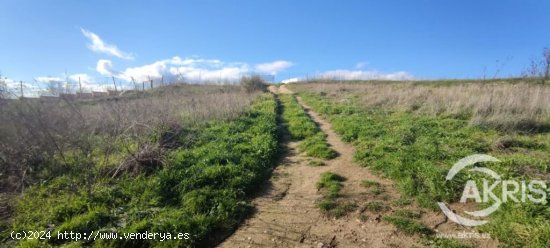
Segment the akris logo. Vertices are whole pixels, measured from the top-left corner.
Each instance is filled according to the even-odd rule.
[[[476,154],[464,158],[455,163],[446,176],[447,181],[453,180],[456,175],[463,170],[467,170],[471,172],[483,173],[493,180],[483,178],[479,185],[473,180],[468,180],[465,185],[462,195],[459,202],[465,204],[469,199],[479,203],[488,203],[492,202],[492,205],[484,209],[476,211],[462,211],[471,217],[465,217],[454,212],[443,202],[438,202],[439,207],[449,219],[459,224],[466,226],[479,226],[487,223],[488,221],[483,219],[497,210],[503,202],[513,201],[517,203],[529,201],[535,203],[545,204],[547,194],[546,190],[547,186],[544,181],[536,180],[525,181],[509,180],[502,180],[501,176],[491,169],[484,167],[472,167],[477,163],[490,162],[501,162],[498,159],[489,155],[480,154]],[[477,219],[470,219],[475,216]]]

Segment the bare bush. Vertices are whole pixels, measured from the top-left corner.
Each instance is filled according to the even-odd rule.
[[[381,83],[340,84],[334,83],[298,84],[293,87],[298,90],[321,92],[340,101],[348,99],[352,96],[358,96],[358,100],[363,107],[374,108],[381,107],[416,112],[433,115],[447,115],[468,117],[472,124],[497,127],[504,130],[537,131],[550,129],[550,86],[530,83],[518,83],[494,82],[494,83],[476,82],[451,84],[425,83],[397,83],[393,82]]]
[[[265,92],[267,89],[267,85],[263,79],[259,76],[252,76],[250,77],[242,77],[240,81],[240,84],[243,89],[247,92],[251,92],[260,91]]]
[[[1,73],[0,76],[0,101],[9,97],[9,91],[7,85],[5,81],[5,79],[3,79]]]
[[[122,97],[106,98],[95,100],[68,101],[60,100],[52,101],[37,99],[8,100],[0,106],[0,191],[20,191],[27,185],[75,170],[86,180],[93,182],[93,178],[85,178],[97,176],[96,169],[111,175],[127,171],[133,174],[141,170],[136,165],[148,166],[147,160],[161,162],[162,158],[153,158],[161,153],[169,139],[167,133],[176,132],[183,127],[196,125],[211,120],[220,120],[236,118],[249,105],[256,95],[243,92],[237,86],[213,86],[178,85],[155,89],[149,92],[135,94]],[[114,164],[112,156],[121,153],[130,158]]]
[[[538,59],[532,59],[529,65],[529,66],[523,74],[524,77],[537,78],[541,79],[541,83],[544,83],[545,81],[550,79],[550,48],[544,48],[543,52],[542,53],[542,58]]]

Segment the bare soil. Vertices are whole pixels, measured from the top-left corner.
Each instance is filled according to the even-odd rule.
[[[427,243],[420,235],[406,235],[390,224],[382,220],[383,216],[399,209],[407,209],[422,212],[421,222],[437,231],[446,233],[471,232],[475,231],[458,225],[446,220],[441,212],[417,208],[414,202],[405,206],[396,206],[395,201],[402,198],[391,181],[374,174],[353,162],[354,149],[351,145],[343,142],[333,131],[330,124],[307,106],[298,98],[299,102],[327,136],[327,141],[339,155],[336,159],[325,161],[325,166],[316,167],[308,165],[309,158],[297,152],[297,142],[286,142],[288,153],[280,165],[274,170],[272,178],[264,185],[260,195],[253,200],[256,212],[242,224],[240,228],[223,242],[218,247],[413,247],[424,247]],[[344,177],[343,188],[341,192],[343,201],[357,204],[357,209],[338,219],[330,217],[320,211],[316,204],[322,195],[317,191],[316,184],[321,174],[326,171],[330,171]],[[476,247],[497,247],[497,242],[493,240],[467,240],[464,242]],[[363,179],[377,182],[383,187],[376,193],[371,189],[360,186]],[[372,211],[365,208],[366,204],[375,201],[381,203],[385,209],[378,211]],[[271,86],[269,90],[276,94],[293,94],[288,88]]]

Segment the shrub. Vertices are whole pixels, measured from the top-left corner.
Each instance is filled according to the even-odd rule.
[[[263,79],[259,76],[251,76],[249,77],[242,77],[240,81],[240,84],[243,89],[247,92],[253,92],[258,91],[265,92],[267,89],[267,85]]]

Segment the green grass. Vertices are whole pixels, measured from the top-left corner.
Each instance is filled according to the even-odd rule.
[[[312,119],[308,116],[304,110],[298,103],[294,96],[288,95],[281,95],[280,98],[283,105],[283,118],[287,124],[290,135],[295,140],[303,140],[298,146],[298,149],[303,152],[308,156],[323,159],[331,159],[336,157],[337,153],[332,149],[330,147],[326,141],[326,135],[320,130]]]
[[[427,237],[427,238],[423,240],[424,245],[431,247],[435,247],[454,248],[469,248],[472,246],[464,244],[457,240],[443,238]]]
[[[374,181],[368,180],[364,180],[361,182],[361,186],[366,187],[364,188],[379,187],[381,186],[380,183]]]
[[[324,159],[332,159],[337,157],[337,153],[332,149],[329,146],[326,142],[326,135],[321,132],[317,132],[315,135],[305,138],[298,146],[299,149],[304,152],[307,156]]]
[[[387,222],[392,224],[397,228],[406,234],[410,235],[417,234],[425,235],[429,235],[433,233],[433,231],[424,225],[413,219],[396,215],[387,215],[382,217],[382,219]]]
[[[353,203],[338,203],[335,207],[331,209],[327,212],[329,216],[332,216],[336,218],[340,218],[351,212],[358,208],[357,204]]]
[[[317,189],[319,190],[323,189],[327,191],[328,193],[327,197],[338,197],[340,191],[342,187],[342,183],[341,182],[345,180],[342,176],[336,174],[331,172],[325,172],[323,173],[322,173],[318,182],[317,183]]]
[[[311,159],[313,160],[308,161],[308,165],[311,166],[316,167],[320,166],[324,166],[325,165],[324,161],[316,159]]]
[[[364,210],[367,210],[373,212],[381,212],[389,209],[389,207],[384,204],[384,203],[376,201],[372,201],[374,202],[369,202],[364,206]]]
[[[341,176],[331,172],[323,172],[317,184],[317,189],[320,190],[323,196],[317,205],[323,212],[330,216],[338,218],[345,216],[347,213],[356,209],[357,205],[353,203],[346,203],[339,201],[340,193],[342,186],[342,182],[346,179]]]
[[[67,174],[31,187],[16,202],[13,222],[8,230],[2,231],[0,240],[6,239],[9,231],[36,230],[44,230],[50,228],[53,232],[68,230],[87,232],[102,230],[112,232],[188,232],[192,235],[190,240],[167,240],[162,242],[150,240],[101,240],[94,243],[83,241],[75,242],[53,239],[34,246],[59,245],[93,245],[101,247],[148,247],[165,246],[192,247],[209,245],[220,240],[222,234],[234,228],[251,209],[247,199],[248,194],[254,191],[260,183],[268,177],[278,151],[278,139],[276,115],[278,106],[273,96],[265,94],[256,101],[245,114],[231,121],[214,121],[196,128],[193,137],[194,141],[167,151],[165,158],[165,165],[152,171],[131,176],[126,174],[115,178],[103,177],[99,174],[94,175],[98,179],[86,184],[78,174]],[[21,241],[20,246],[32,245],[38,241]],[[182,133],[180,138],[184,141],[190,137],[188,133]]]
[[[550,133],[523,134],[507,132],[493,128],[472,125],[467,116],[438,115],[425,115],[411,111],[378,108],[374,107],[362,108],[352,93],[346,95],[346,101],[341,101],[338,94],[321,94],[298,91],[303,100],[317,112],[329,119],[333,127],[344,141],[352,143],[356,149],[354,156],[355,161],[394,181],[396,186],[404,197],[413,199],[421,206],[439,211],[435,202],[457,202],[463,189],[465,181],[469,179],[480,180],[476,174],[461,173],[450,182],[445,180],[445,176],[452,165],[463,157],[478,153],[489,154],[496,157],[503,162],[484,165],[500,174],[503,178],[528,179],[546,178],[550,170]],[[511,246],[545,247],[550,241],[550,206],[530,203],[522,203],[506,202],[491,216],[489,223],[480,227],[481,231],[487,232],[504,244]],[[386,219],[409,232],[425,232],[408,218],[394,216]],[[407,205],[409,202],[399,201],[395,205]],[[371,183],[367,183],[367,187],[372,188]]]
[[[288,95],[280,95],[279,97],[282,103],[283,107],[283,118],[288,125],[288,129],[291,136],[294,140],[302,140],[308,137],[313,136],[319,132],[319,130],[317,126],[306,113],[302,107],[298,103],[294,96]]]
[[[370,190],[371,193],[375,195],[379,195],[383,193],[385,191],[383,187],[380,183],[373,181],[367,180],[365,180],[361,182],[361,186],[362,186]]]
[[[392,204],[392,205],[397,207],[401,207],[409,205],[413,202],[413,199],[402,196],[398,199],[393,201]]]

